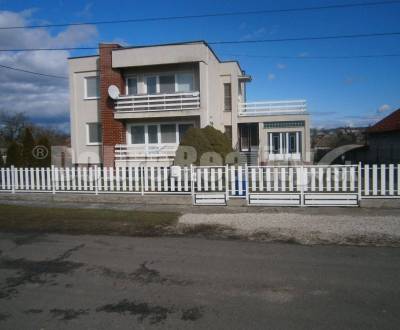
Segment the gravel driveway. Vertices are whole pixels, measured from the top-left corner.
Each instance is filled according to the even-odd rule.
[[[291,241],[306,244],[339,244],[400,246],[400,217],[397,210],[388,214],[367,216],[362,212],[353,212],[349,214],[338,212],[338,214],[313,214],[301,212],[289,212],[221,214],[201,214],[187,213],[180,217],[179,224],[183,229],[208,226],[218,228],[221,235],[231,236],[235,235],[252,239],[273,240]]]

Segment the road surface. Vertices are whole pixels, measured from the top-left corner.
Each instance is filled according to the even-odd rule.
[[[0,329],[238,329],[398,329],[400,324],[400,249],[390,248],[323,246],[307,246],[253,242],[234,240],[212,240],[197,238],[133,238],[125,237],[12,234],[1,233],[0,238]]]

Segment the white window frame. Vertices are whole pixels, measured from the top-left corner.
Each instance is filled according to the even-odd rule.
[[[147,90],[147,78],[150,77],[156,77],[156,94],[160,94],[160,76],[164,76],[173,75],[175,80],[175,89],[174,93],[185,93],[183,92],[178,92],[178,75],[181,74],[191,74],[192,78],[192,82],[193,90],[186,93],[189,93],[196,92],[195,87],[194,71],[188,71],[179,71],[165,72],[151,73],[145,74],[143,79],[144,87],[144,92],[146,95],[150,95]]]
[[[101,130],[102,128],[102,124],[99,122],[87,122],[86,125],[86,145],[89,146],[97,146],[102,145],[102,142],[90,142],[90,138],[89,127],[90,124],[96,124],[101,126]]]
[[[138,95],[139,93],[139,77],[136,75],[127,75],[125,78],[125,95],[128,96],[129,96],[129,92],[128,79],[136,78],[137,92],[136,94],[132,94],[132,96]]]
[[[91,75],[93,76],[88,76],[84,77],[84,99],[87,100],[96,100],[100,98],[100,95],[99,95],[95,97],[89,97],[87,94],[87,80],[91,78],[96,78],[100,85],[99,76],[97,75]],[[100,90],[100,86],[99,84],[99,88]],[[99,89],[98,92],[100,93]]]
[[[149,122],[143,123],[127,124],[126,137],[127,145],[136,146],[165,146],[163,145],[172,146],[179,146],[179,124],[191,124],[194,128],[196,124],[192,121],[183,121],[181,122]],[[161,142],[161,125],[175,125],[176,141],[175,143],[165,143]],[[132,144],[131,135],[131,128],[136,126],[144,126],[145,140],[145,144]],[[157,126],[158,143],[149,143],[148,132],[148,126],[153,126],[153,125]]]

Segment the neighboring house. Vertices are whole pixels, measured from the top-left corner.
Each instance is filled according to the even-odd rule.
[[[355,163],[360,162],[370,164],[393,164],[400,163],[400,109],[398,109],[366,130],[366,143],[365,145],[346,153],[345,158],[348,161]]]
[[[400,163],[400,109],[398,109],[371,127],[367,131],[367,141],[368,147],[366,161],[373,163]]]
[[[304,101],[246,102],[246,83],[252,80],[235,61],[220,61],[211,48],[204,41],[136,47],[123,47],[117,44],[99,44],[99,55],[69,58],[71,129],[71,141],[74,163],[79,165],[92,164],[102,164],[106,166],[119,166],[143,164],[171,165],[180,140],[188,128],[211,126],[231,136],[233,147],[242,152],[246,159],[255,163],[289,160],[309,162],[310,140],[309,116]],[[120,95],[111,100],[108,90],[111,85],[117,86]]]

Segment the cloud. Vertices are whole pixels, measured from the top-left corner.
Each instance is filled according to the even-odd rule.
[[[268,73],[267,78],[269,80],[275,80],[276,79],[276,75],[273,73]]]
[[[91,10],[93,6],[93,2],[86,3],[82,10],[78,11],[76,14],[77,17],[86,18],[91,18],[92,16],[92,12]]]
[[[68,122],[69,103],[68,94],[68,80],[34,75],[0,68],[0,109],[11,112],[23,112],[35,122],[44,123],[56,123],[61,126]],[[91,26],[82,26],[78,27],[69,27],[54,35],[45,29],[20,29],[17,34],[14,30],[0,30],[0,43],[3,48],[63,47],[75,47],[96,40],[98,36],[97,28]],[[71,54],[66,51],[40,51],[36,52],[0,52],[0,64],[21,69],[53,75],[64,76],[68,75],[67,59]],[[32,10],[20,12],[0,11],[0,26],[19,25],[27,25],[33,21]]]
[[[279,70],[283,70],[287,68],[287,65],[283,63],[278,63],[276,66]]]
[[[267,29],[265,27],[261,27],[241,37],[240,40],[243,41],[255,39],[259,38],[263,36],[267,33]]]
[[[389,105],[387,104],[383,104],[378,108],[377,112],[378,110],[378,113],[383,113],[388,111],[392,109],[393,108]]]

